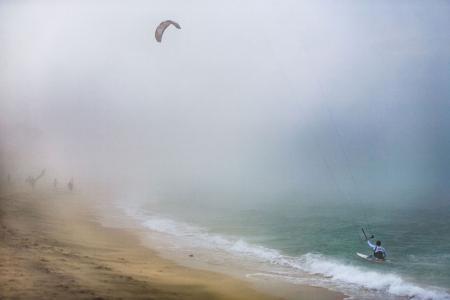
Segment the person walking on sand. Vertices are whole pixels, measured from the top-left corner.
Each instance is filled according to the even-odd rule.
[[[53,183],[54,190],[55,189],[57,189],[58,185],[58,181],[55,177]]]
[[[46,169],[43,169],[40,174],[36,177],[28,176],[26,180],[26,182],[30,184],[32,188],[33,189],[34,189],[36,182],[40,179],[45,175]]]
[[[74,186],[73,179],[72,177],[70,181],[69,181],[67,186],[68,186],[69,191],[71,191],[72,193]]]

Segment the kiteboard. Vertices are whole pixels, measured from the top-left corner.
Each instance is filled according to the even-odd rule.
[[[386,260],[380,259],[379,259],[375,257],[372,255],[368,255],[360,253],[357,252],[356,255],[361,258],[367,261],[377,263],[382,263]]]

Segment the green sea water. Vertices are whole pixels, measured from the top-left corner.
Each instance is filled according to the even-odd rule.
[[[295,200],[266,202],[258,204],[220,206],[193,200],[188,201],[181,205],[179,201],[166,201],[146,207],[151,211],[182,223],[200,227],[210,235],[239,238],[251,245],[275,251],[287,257],[297,259],[300,268],[345,283],[346,279],[352,288],[373,289],[375,298],[391,297],[408,297],[416,299],[448,299],[450,286],[450,205],[446,202],[428,207],[424,202],[403,204],[339,203],[300,201]],[[388,253],[388,261],[383,264],[371,264],[357,258],[355,252],[371,253],[363,238],[361,228],[376,236],[374,240],[381,240]],[[351,275],[356,269],[359,277],[356,281]],[[329,265],[321,264],[321,260],[330,261]]]

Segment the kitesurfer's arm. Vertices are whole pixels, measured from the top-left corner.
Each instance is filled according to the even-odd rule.
[[[375,250],[376,248],[376,246],[371,243],[370,240],[367,240],[367,242],[370,248],[372,248],[372,250]]]

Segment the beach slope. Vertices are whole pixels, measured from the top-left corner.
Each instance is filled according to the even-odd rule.
[[[38,192],[15,192],[0,196],[0,299],[199,299],[281,299],[255,289],[251,284],[222,274],[179,266],[173,262],[160,257],[153,251],[140,243],[138,236],[127,230],[103,227],[97,221],[94,213],[79,196],[61,193]],[[323,289],[312,288],[304,290],[304,299],[340,299],[339,295]]]

